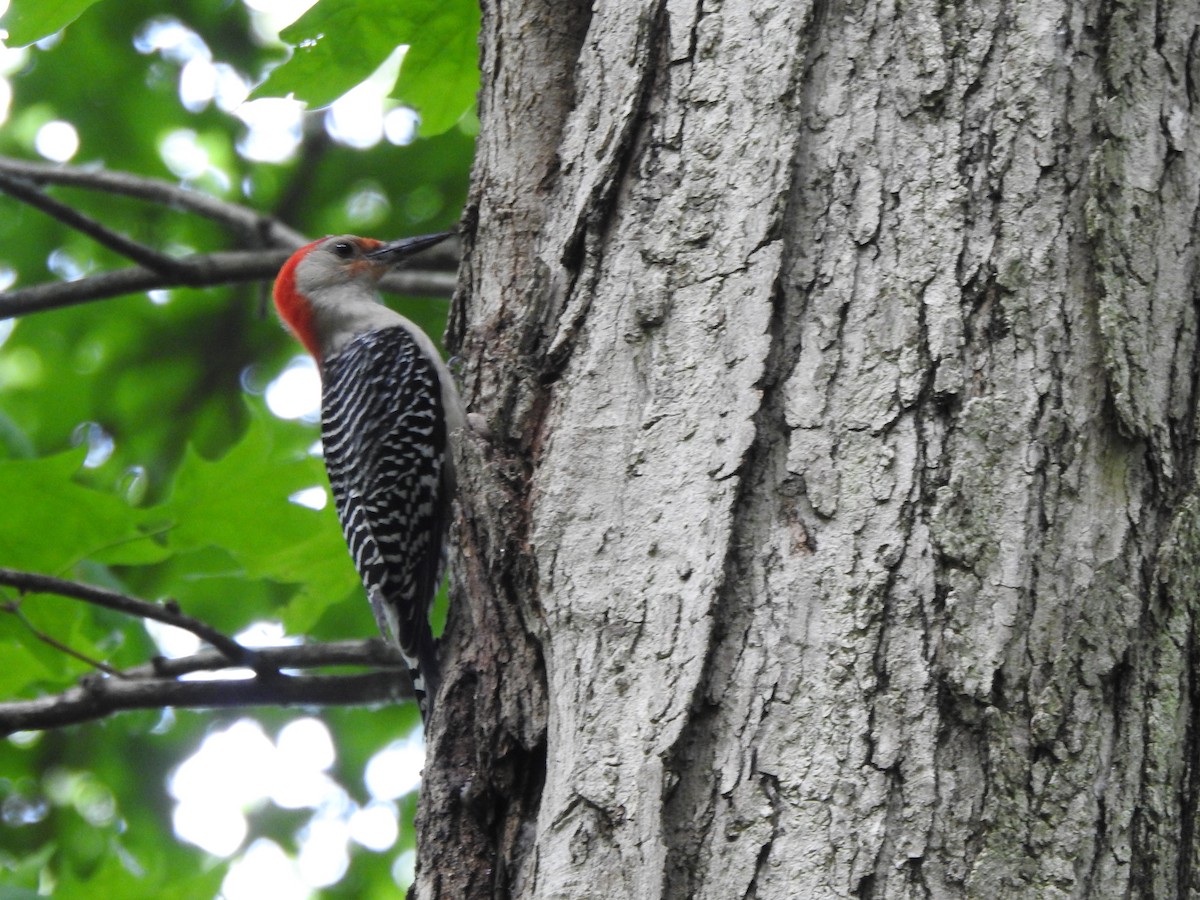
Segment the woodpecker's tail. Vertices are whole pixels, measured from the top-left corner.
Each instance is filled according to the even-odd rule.
[[[436,644],[431,633],[426,632],[415,649],[417,654],[415,659],[409,658],[407,652],[404,654],[409,667],[417,702],[424,722],[428,727],[441,681],[441,675]]]
[[[441,680],[436,641],[426,619],[418,619],[403,627],[398,614],[403,609],[412,610],[413,604],[397,604],[386,600],[380,588],[368,589],[368,596],[381,634],[399,649],[410,674],[414,692],[424,723],[428,724]]]

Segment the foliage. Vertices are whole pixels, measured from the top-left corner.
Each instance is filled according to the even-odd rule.
[[[19,3],[14,5],[5,20],[12,46],[22,47],[53,34],[76,20],[87,9],[99,0],[51,0],[43,3]]]
[[[264,97],[293,93],[315,105],[325,105],[372,74],[399,45],[411,45],[404,58],[394,97],[421,112],[421,133],[427,136],[441,133],[453,126],[473,101],[479,83],[473,48],[480,17],[477,3],[472,0],[409,0],[402,4],[386,0],[324,0],[282,32],[282,37],[297,48],[294,57],[274,71],[255,93]]]
[[[370,635],[374,628],[329,507],[316,511],[288,500],[300,490],[324,484],[313,421],[285,421],[269,413],[263,392],[299,352],[266,309],[264,289],[230,287],[130,296],[33,315],[0,327],[0,564],[101,584],[147,599],[174,598],[185,611],[232,635],[263,619],[281,621],[289,634],[321,639]],[[59,119],[73,125],[80,144],[71,162],[175,181],[277,216],[307,235],[353,231],[391,237],[449,227],[462,210],[473,143],[467,110],[474,88],[474,5],[467,3],[325,0],[284,35],[298,41],[314,26],[324,34],[315,49],[276,70],[264,88],[327,103],[373,71],[399,42],[412,42],[397,91],[424,111],[423,138],[356,149],[328,138],[320,111],[307,113],[298,152],[277,163],[249,159],[241,107],[212,100],[180,102],[189,62],[178,47],[154,45],[151,29],[168,25],[194,42],[190,52],[253,85],[288,55],[283,43],[262,37],[263,19],[242,4],[14,0],[5,21],[15,45],[53,35],[25,52],[6,51],[13,98],[0,138],[0,155],[34,159],[41,127]],[[0,881],[12,895],[53,889],[55,896],[215,896],[227,866],[173,837],[166,778],[206,735],[241,714],[128,713],[107,721],[0,743]],[[90,668],[33,636],[34,628],[84,655],[121,668],[144,662],[157,651],[142,622],[70,600],[37,595],[21,598],[21,615],[0,615],[0,700],[62,691]],[[0,281],[19,287],[128,265],[117,255],[30,208],[0,195]],[[172,253],[240,248],[238,239],[209,220],[141,201],[69,189],[50,192],[121,233]],[[364,803],[363,768],[375,751],[415,726],[413,709],[322,711],[339,755],[334,777]],[[411,829],[402,829],[400,844],[382,856],[358,848],[345,878],[321,893],[330,896],[388,895],[392,858],[411,843]],[[286,849],[305,818],[258,814],[254,834],[272,834]],[[437,301],[410,299],[397,306],[438,334],[446,311]],[[203,164],[182,177],[167,148],[181,143]],[[257,714],[270,735],[302,713],[264,710]],[[360,54],[354,23],[371,19],[370,52]]]

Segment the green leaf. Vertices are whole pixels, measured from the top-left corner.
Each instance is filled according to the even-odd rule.
[[[477,61],[477,37],[480,24],[478,3],[461,0],[446,0],[442,3],[422,3],[428,15],[417,26],[419,39],[410,42],[393,96],[420,114],[419,135],[429,137],[442,133],[453,127],[474,104],[479,86],[479,73]]]
[[[63,574],[87,557],[111,563],[137,564],[161,560],[166,554],[161,545],[141,526],[146,513],[130,506],[120,497],[81,486],[72,480],[80,471],[86,452],[81,448],[58,455],[36,460],[0,461],[0,493],[12,514],[0,516],[0,565],[50,574]]]
[[[257,413],[243,439],[218,461],[208,461],[191,451],[183,461],[171,498],[157,511],[173,521],[167,544],[176,552],[220,549],[238,570],[209,573],[220,576],[265,581],[298,587],[294,603],[309,612],[290,624],[294,627],[308,625],[332,602],[343,599],[357,582],[331,503],[319,511],[298,505],[288,499],[303,489],[325,484],[322,462],[308,455],[278,450],[267,418]],[[239,598],[235,588],[227,596],[230,601]]]
[[[243,565],[226,550],[219,547],[209,547],[199,550],[178,552],[165,562],[145,570],[130,570],[123,573],[133,592],[145,598],[173,598],[183,611],[206,622],[227,634],[235,634],[257,619],[279,616],[278,612],[296,592],[294,586],[282,585],[262,579],[246,579]]]
[[[8,44],[13,47],[23,47],[55,33],[74,21],[84,12],[101,0],[12,0],[2,25],[9,31]]]
[[[76,898],[119,897],[125,900],[188,900],[192,898],[217,896],[225,872],[220,869],[209,868],[205,870],[186,871],[161,865],[147,866],[145,859],[133,858],[120,847],[116,838],[110,838],[101,848],[103,854],[89,871],[81,872],[67,866],[56,888],[55,896],[64,900]]]
[[[66,658],[60,651],[54,650],[41,642],[32,640],[28,631],[13,615],[0,616],[0,645],[5,663],[0,669],[0,697],[30,696],[35,685],[61,680],[67,667]]]
[[[252,98],[292,94],[314,107],[327,105],[374,73],[412,30],[405,3],[398,3],[393,0],[322,0],[280,33],[281,38],[294,46],[294,55],[280,66],[251,94]]]
[[[315,107],[326,106],[373,74],[398,46],[408,45],[394,95],[421,115],[420,135],[431,136],[448,130],[473,105],[478,87],[477,38],[479,23],[478,5],[472,0],[322,0],[280,35],[296,48],[292,58],[278,68],[250,96],[255,97],[293,95]]]
[[[54,844],[48,843],[34,851],[14,858],[0,855],[0,871],[4,871],[6,883],[0,886],[0,900],[32,900],[41,896],[36,889],[40,874],[57,849]],[[14,771],[11,767],[6,767],[5,771]]]

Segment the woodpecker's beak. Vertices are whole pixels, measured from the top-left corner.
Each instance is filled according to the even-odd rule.
[[[366,258],[386,265],[393,265],[405,260],[423,250],[433,246],[454,235],[453,230],[441,233],[412,237],[386,243],[365,255]]]

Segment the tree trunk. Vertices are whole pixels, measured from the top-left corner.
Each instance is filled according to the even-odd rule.
[[[442,708],[432,731],[420,822],[419,896],[446,898],[1184,897],[1200,891],[1200,652],[1195,617],[1200,566],[1200,499],[1196,497],[1197,295],[1200,135],[1193,118],[1200,78],[1200,3],[870,3],[494,0],[484,3],[482,116],[467,262],[452,330],[476,427],[462,446],[462,509]]]

